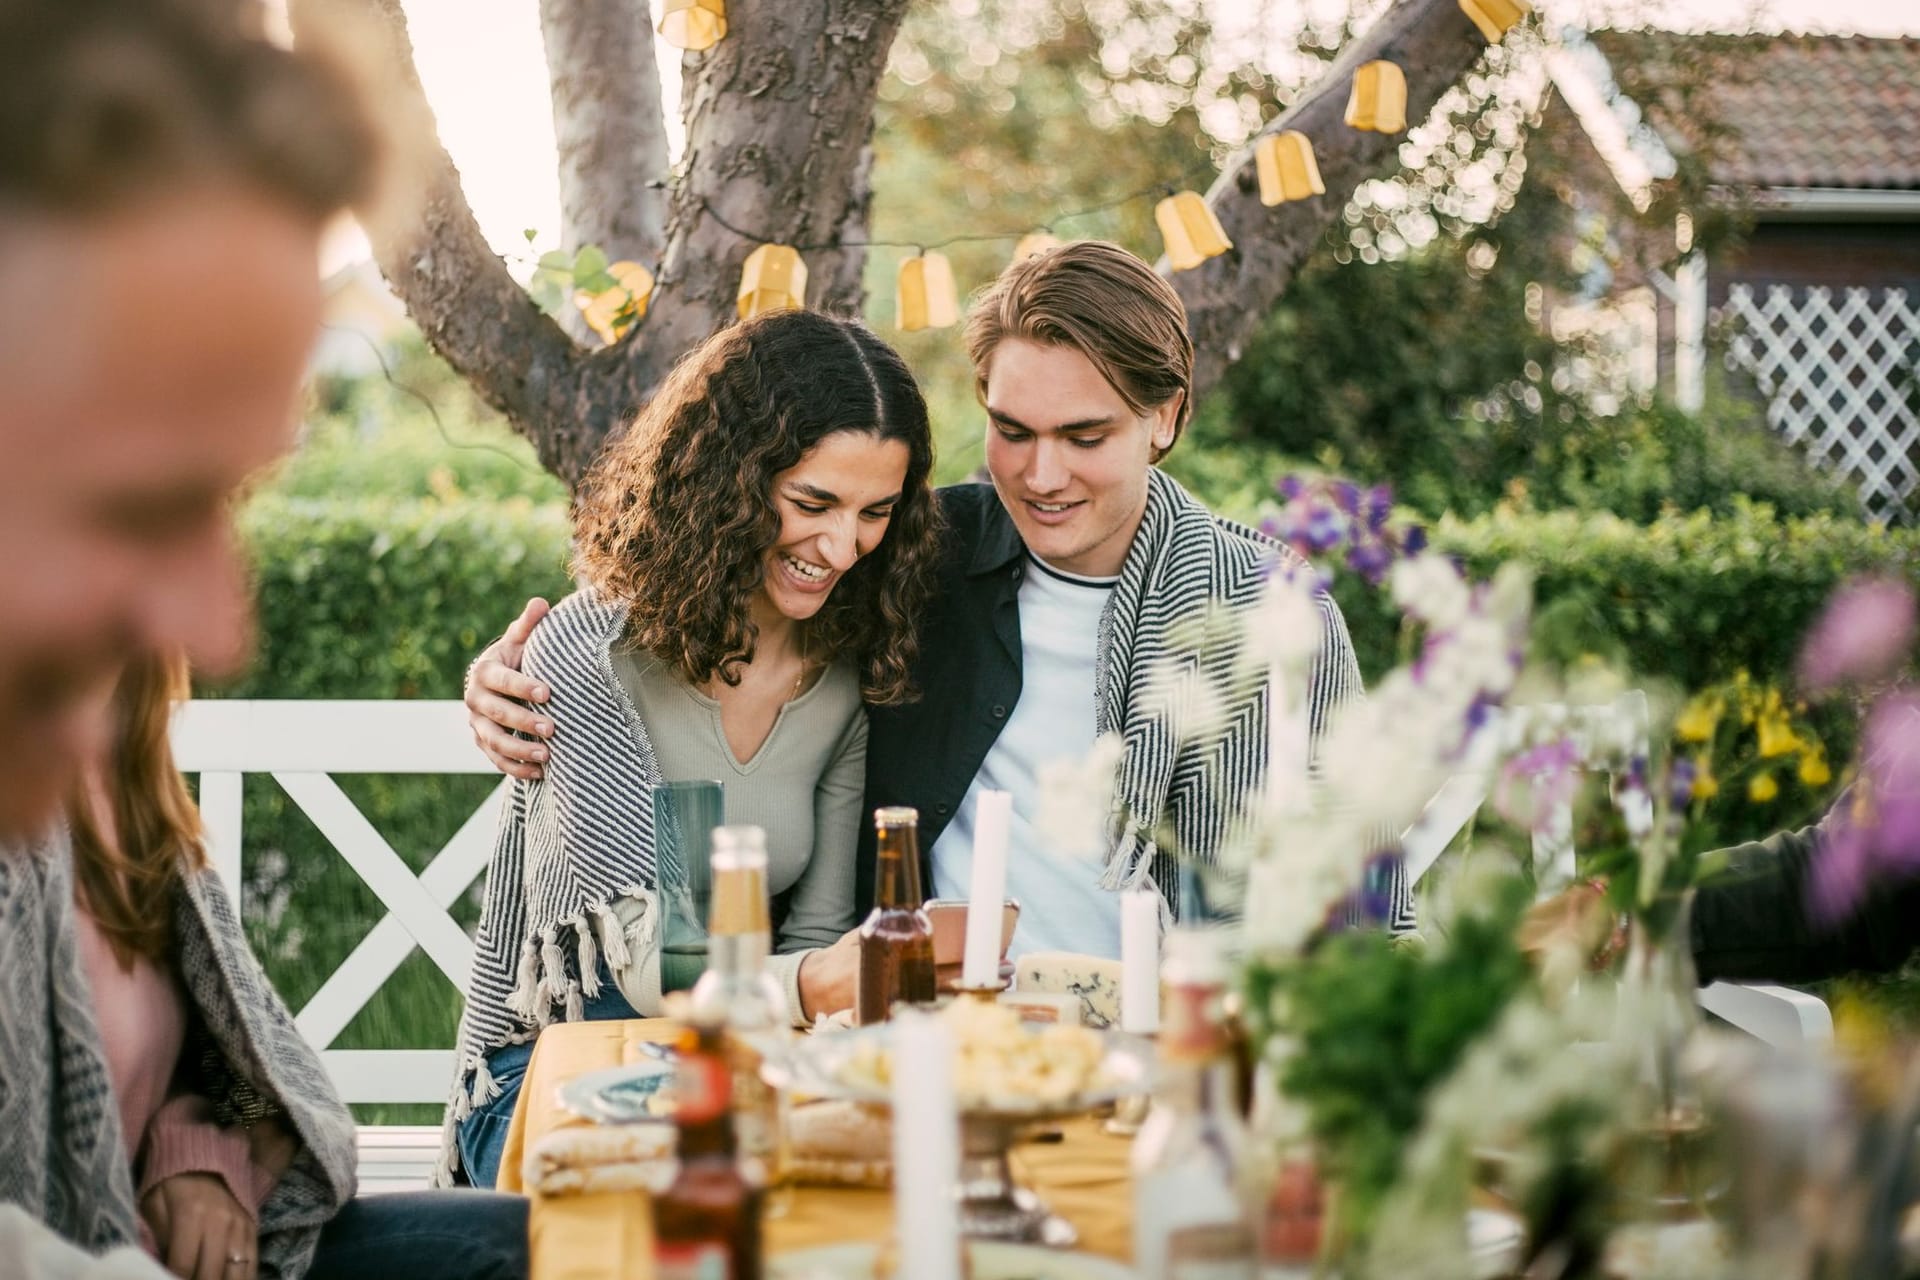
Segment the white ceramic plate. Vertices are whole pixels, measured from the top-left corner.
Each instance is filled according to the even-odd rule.
[[[972,1280],[1135,1280],[1135,1273],[1121,1263],[1094,1255],[1060,1251],[1037,1246],[971,1241]],[[784,1253],[770,1259],[767,1280],[872,1280],[878,1246],[868,1243],[835,1245]]]
[[[583,1074],[568,1081],[558,1088],[562,1105],[579,1116],[600,1123],[671,1122],[672,1110],[666,1094],[672,1082],[674,1069],[666,1062],[642,1062]]]

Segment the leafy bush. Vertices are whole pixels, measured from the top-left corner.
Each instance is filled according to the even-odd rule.
[[[1785,521],[1765,506],[1737,500],[1725,519],[1701,513],[1663,516],[1644,526],[1610,514],[1500,512],[1475,520],[1442,519],[1430,530],[1434,546],[1460,558],[1481,578],[1506,561],[1526,562],[1536,573],[1534,657],[1565,665],[1591,654],[1643,677],[1666,677],[1686,687],[1702,687],[1746,669],[1757,678],[1786,679],[1801,639],[1831,592],[1845,578],[1871,569],[1910,575],[1920,570],[1920,535],[1823,515]],[[1399,616],[1387,598],[1350,573],[1336,573],[1334,593],[1345,612],[1364,669],[1370,677],[1390,667],[1397,651]]]

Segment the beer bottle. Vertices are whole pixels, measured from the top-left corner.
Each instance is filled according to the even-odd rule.
[[[680,1059],[675,1081],[675,1122],[678,1135],[678,1168],[671,1186],[653,1198],[656,1280],[762,1280],[762,1187],[743,1168],[738,1158],[731,1104],[732,1074],[721,1027],[695,1024],[683,1031],[678,1044]]]
[[[763,1078],[764,1057],[785,1039],[789,1020],[784,992],[765,966],[771,944],[765,832],[755,825],[717,827],[713,835],[710,919],[706,969],[691,992],[689,1021],[724,1027],[726,1052],[732,1065],[732,1105],[737,1143],[751,1173],[760,1173],[769,1185],[782,1181],[783,1121],[780,1093]]]
[[[886,1021],[895,1002],[931,1004],[936,993],[931,924],[925,912],[921,888],[916,811],[909,807],[882,807],[875,811],[878,850],[875,907],[860,928],[860,964],[855,1010],[855,1023],[865,1025]]]
[[[1257,1249],[1243,1159],[1245,1131],[1232,1096],[1232,1062],[1223,1009],[1227,972],[1217,933],[1181,928],[1169,935],[1162,973],[1165,993],[1158,1045],[1159,1067],[1151,1110],[1134,1144],[1131,1161],[1134,1205],[1134,1265],[1141,1275],[1173,1280],[1255,1280]]]

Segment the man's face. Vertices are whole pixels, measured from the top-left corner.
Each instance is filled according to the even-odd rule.
[[[0,775],[0,836],[24,833],[51,818],[81,762],[104,742],[108,725],[102,690],[132,653],[183,653],[203,673],[230,672],[244,656],[248,639],[246,583],[229,520],[229,503],[244,480],[290,445],[295,397],[319,315],[316,224],[275,202],[224,187],[202,187],[89,222],[20,220],[0,229],[0,736],[12,758]]]
[[[986,379],[987,428],[986,461],[996,489],[1029,550],[1055,568],[1085,576],[1118,575],[1145,509],[1150,458],[1173,443],[1178,400],[1142,415],[1135,413],[1089,358],[1075,348],[1012,338],[1001,341],[992,353]]]

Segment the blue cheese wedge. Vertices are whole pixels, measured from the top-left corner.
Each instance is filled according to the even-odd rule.
[[[1033,952],[1020,957],[1015,966],[1015,991],[1019,993],[1042,993],[1072,996],[1079,1001],[1082,1025],[1098,1029],[1117,1025],[1120,1017],[1121,961],[1067,952]]]

